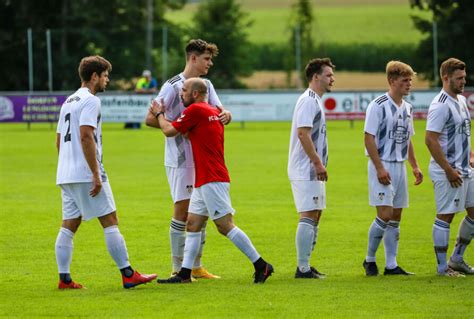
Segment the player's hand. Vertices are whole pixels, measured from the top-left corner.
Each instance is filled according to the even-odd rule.
[[[328,176],[326,168],[321,163],[317,164],[315,163],[314,165],[317,177],[317,180],[322,181],[326,181],[328,180]]]
[[[221,106],[217,106],[217,107],[221,112],[218,116],[222,124],[226,125],[230,123],[232,119],[232,116],[230,111],[226,110],[224,110]]]
[[[451,187],[456,188],[461,186],[463,182],[463,180],[459,171],[453,168],[448,169],[450,170],[445,171],[449,182],[450,182],[451,186]]]
[[[474,156],[471,156],[470,159],[470,165],[473,169],[474,167]]]
[[[414,185],[418,185],[422,183],[423,181],[423,175],[420,169],[418,168],[414,168],[413,171],[413,175],[414,175],[416,179]]]
[[[149,112],[152,113],[155,118],[157,114],[161,112],[165,112],[165,108],[163,99],[161,99],[159,103],[155,100],[152,100],[152,101],[149,108]]]
[[[384,184],[382,185],[387,185],[391,184],[391,178],[389,173],[384,169],[386,168],[379,168],[381,169],[377,169],[377,176],[379,183]]]
[[[100,176],[93,176],[92,187],[89,193],[91,197],[94,197],[100,193],[102,186],[102,182],[100,178]]]

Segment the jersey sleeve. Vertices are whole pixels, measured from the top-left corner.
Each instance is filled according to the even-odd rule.
[[[442,132],[445,124],[447,120],[447,114],[445,110],[449,109],[446,107],[442,107],[445,105],[440,103],[435,103],[430,106],[427,117],[426,130],[435,132],[440,133]]]
[[[366,112],[364,130],[367,133],[371,135],[376,136],[378,129],[380,125],[379,124],[380,119],[379,118],[377,105],[375,102],[371,102],[367,108]]]
[[[174,88],[169,82],[165,82],[161,88],[156,98],[155,99],[158,103],[162,99],[163,99],[165,107],[168,108],[172,103],[175,98],[177,93],[176,93]]]
[[[95,128],[97,128],[98,123],[98,119],[100,112],[100,100],[97,96],[92,96],[87,99],[82,106],[82,109],[80,113],[79,124],[79,126],[91,126]]]
[[[313,98],[309,97],[306,97],[301,100],[301,104],[299,104],[298,108],[297,106],[295,119],[297,128],[304,127],[313,127],[313,120],[315,116],[317,111],[316,106],[316,102]]]
[[[193,105],[191,105],[183,111],[180,117],[175,121],[171,122],[171,123],[175,129],[179,131],[180,133],[184,134],[189,131],[196,125],[199,120],[199,113],[197,108],[193,107]]]
[[[217,106],[222,106],[222,104],[219,98],[211,81],[207,80],[206,79],[206,83],[208,87],[208,102],[210,105]]]

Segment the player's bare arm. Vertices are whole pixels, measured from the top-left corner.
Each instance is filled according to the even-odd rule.
[[[165,136],[170,137],[177,135],[179,133],[164,116],[165,108],[163,101],[162,99],[159,104],[156,100],[153,100],[151,104],[149,109],[149,113],[153,115],[154,118],[158,121],[159,125],[158,127],[161,128],[162,131]]]
[[[442,150],[441,146],[439,142],[439,138],[440,134],[436,132],[430,131],[426,131],[425,139],[425,143],[427,146],[433,158],[438,164],[445,172],[448,180],[452,187],[456,188],[462,185],[463,181],[459,171],[451,167],[444,154]]]
[[[99,168],[96,156],[96,147],[94,135],[94,127],[84,125],[80,127],[80,132],[82,149],[86,160],[91,171],[93,176],[92,184],[92,188],[90,191],[90,196],[95,197],[101,190],[102,184],[99,172]]]
[[[150,127],[159,128],[160,128],[159,123],[159,122],[153,114],[149,111],[148,112],[145,119],[145,124]]]
[[[60,145],[60,133],[57,133],[56,138],[56,147],[59,155]]]
[[[297,127],[298,137],[305,152],[313,164],[315,168],[318,180],[323,181],[328,181],[328,176],[327,171],[317,153],[311,138],[311,127]]]
[[[375,136],[365,132],[364,141],[368,154],[377,171],[377,177],[379,182],[384,185],[388,185],[391,183],[391,179],[390,175],[383,165],[380,159],[375,141]]]
[[[412,141],[409,142],[408,155],[408,161],[412,167],[412,171],[415,177],[415,181],[414,185],[418,185],[422,183],[423,181],[423,175],[419,167],[415,156],[414,147]]]
[[[227,110],[222,106],[217,106],[217,108],[222,112],[218,115],[222,124],[226,125],[230,123],[232,119],[232,117],[231,112]]]

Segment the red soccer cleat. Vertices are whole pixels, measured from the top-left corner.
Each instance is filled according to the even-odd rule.
[[[81,289],[86,288],[82,285],[73,281],[66,283],[60,280],[58,285],[58,289],[63,289],[61,290],[68,289]]]
[[[132,288],[138,285],[147,283],[154,280],[157,276],[156,274],[144,275],[140,274],[138,271],[134,271],[133,275],[132,276],[128,278],[123,275],[122,274],[123,283],[123,287],[126,289]]]

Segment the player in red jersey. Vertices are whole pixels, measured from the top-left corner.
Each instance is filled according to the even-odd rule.
[[[180,94],[183,104],[186,108],[178,119],[170,123],[164,118],[165,107],[162,100],[160,103],[153,101],[149,111],[156,117],[165,136],[173,136],[179,133],[187,135],[191,142],[195,165],[196,180],[189,207],[184,257],[181,270],[175,275],[167,279],[158,279],[158,283],[190,283],[191,269],[200,245],[201,229],[209,217],[214,221],[219,232],[227,237],[245,254],[255,267],[254,283],[263,283],[273,272],[273,266],[263,260],[246,234],[233,223],[233,215],[235,211],[232,207],[229,191],[230,181],[224,158],[224,128],[219,119],[220,109],[207,104],[207,85],[201,78],[190,78],[185,81]]]

